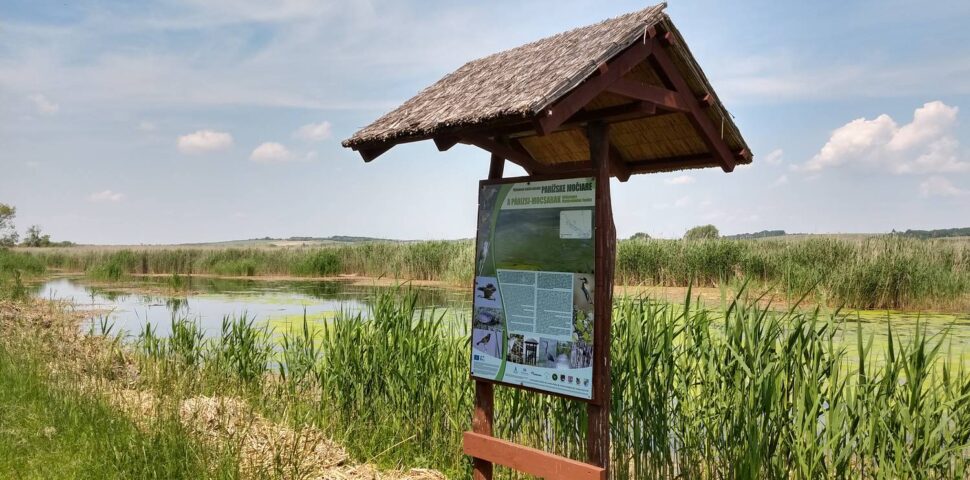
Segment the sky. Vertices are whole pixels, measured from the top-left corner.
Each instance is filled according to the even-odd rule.
[[[368,165],[339,142],[468,60],[648,6],[636,1],[446,1],[210,0],[78,1],[6,0],[0,4],[0,203],[16,205],[20,230],[37,223],[56,240],[103,244],[183,243],[266,237],[354,235],[402,239],[468,238],[474,236],[477,182],[487,174],[489,154],[463,144],[441,154],[430,141],[398,146]],[[655,237],[678,237],[693,225],[713,223],[725,234],[780,228],[790,233],[881,232],[970,226],[970,87],[970,1],[739,2],[671,0],[667,10],[751,147],[755,162],[728,175],[718,169],[638,176],[612,186],[615,221],[620,238],[644,231]]]

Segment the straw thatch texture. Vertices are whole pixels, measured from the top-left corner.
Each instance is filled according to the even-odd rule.
[[[386,141],[414,135],[428,135],[447,127],[472,125],[503,117],[525,117],[538,112],[596,71],[597,67],[642,35],[645,28],[657,24],[663,16],[664,3],[606,21],[573,30],[469,62],[344,141],[344,146],[353,146],[376,141]]]
[[[666,50],[695,96],[715,93],[678,32],[664,12],[666,4],[658,4],[639,11],[566,32],[467,63],[344,141],[343,146],[357,149],[373,148],[457,133],[469,128],[487,128],[523,124],[545,110],[596,73],[598,68],[645,36],[647,29],[655,26],[676,36],[678,41]],[[707,155],[712,153],[684,113],[667,114],[614,124],[609,139],[624,160],[641,164],[646,161]],[[514,136],[535,160],[543,165],[589,160],[588,145],[582,131],[574,130],[538,136],[533,131]],[[738,152],[747,147],[732,119],[716,96],[706,113],[731,151]],[[627,79],[662,87],[664,83],[650,65],[645,62],[626,75]],[[629,103],[630,99],[604,91],[590,102],[585,109],[597,109]],[[693,164],[693,168],[718,165],[713,159],[709,165]],[[750,163],[747,159],[739,158],[737,163]]]

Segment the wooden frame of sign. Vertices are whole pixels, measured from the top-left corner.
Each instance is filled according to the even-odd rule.
[[[494,384],[506,384],[475,377],[475,411],[473,417],[473,431],[465,433],[464,452],[475,459],[473,477],[477,480],[492,479],[492,464],[499,464],[527,473],[549,479],[573,479],[578,478],[605,479],[609,462],[610,441],[609,422],[611,385],[610,380],[610,336],[616,239],[610,197],[610,172],[608,124],[592,122],[587,129],[593,169],[573,171],[566,175],[536,175],[504,180],[511,182],[538,181],[576,176],[589,176],[595,178],[594,247],[594,298],[592,399],[588,401],[588,464],[493,438],[494,400]],[[492,154],[489,175],[490,180],[503,179],[504,159]],[[515,385],[510,386],[539,393],[574,398],[566,395]]]

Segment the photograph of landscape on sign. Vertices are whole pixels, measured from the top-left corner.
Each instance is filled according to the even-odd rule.
[[[590,177],[549,181],[491,184],[483,182],[480,189],[472,331],[472,375],[479,378],[585,399],[592,398],[592,341],[594,276],[593,267],[595,246],[593,233],[594,183]]]

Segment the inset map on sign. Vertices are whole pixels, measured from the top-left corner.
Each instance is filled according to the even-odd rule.
[[[590,239],[592,235],[592,210],[562,210],[560,213],[560,239]]]

